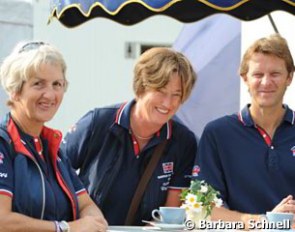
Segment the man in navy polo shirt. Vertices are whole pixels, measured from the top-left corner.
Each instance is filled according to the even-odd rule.
[[[206,126],[201,137],[194,170],[201,170],[192,174],[197,178],[205,180],[218,190],[224,202],[224,207],[213,209],[212,219],[220,219],[234,221],[243,221],[247,224],[250,219],[259,220],[259,215],[271,210],[283,212],[295,212],[293,197],[295,193],[295,113],[288,106],[283,104],[283,98],[286,90],[292,81],[294,69],[293,59],[285,39],[277,34],[257,40],[246,52],[240,66],[240,75],[247,86],[251,97],[251,103],[247,105],[237,114],[226,116],[211,122]]]

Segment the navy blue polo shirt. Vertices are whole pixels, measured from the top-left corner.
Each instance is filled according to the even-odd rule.
[[[138,144],[130,129],[130,113],[134,100],[126,104],[122,104],[114,106],[96,109],[88,113],[83,117],[79,121],[66,136],[62,149],[67,154],[75,168],[80,168],[80,177],[88,189],[91,196],[101,209],[110,225],[120,225],[124,224],[131,201],[140,178],[156,146],[164,140],[168,140],[165,149],[147,188],[137,214],[136,225],[142,225],[141,219],[151,220],[151,211],[156,208],[165,204],[168,189],[174,189],[179,190],[189,186],[191,172],[196,152],[196,140],[192,132],[182,125],[172,120],[163,125],[163,126],[146,145],[143,150],[139,152]],[[104,197],[100,197],[102,192],[106,192]]]
[[[240,113],[220,118],[207,124],[201,137],[198,149],[198,155],[195,162],[194,176],[199,179],[204,179],[215,187],[221,194],[222,198],[229,209],[247,213],[260,214],[272,209],[285,197],[290,194],[295,196],[295,139],[294,112],[285,105],[286,112],[282,122],[277,129],[272,140],[263,129],[256,126],[251,117],[248,104]]]
[[[43,220],[65,220],[69,221],[73,220],[72,206],[69,199],[57,181],[52,162],[52,158],[49,152],[48,140],[44,138],[41,138],[43,146],[43,158],[38,154],[36,145],[37,139],[17,129],[21,139],[21,142],[32,155],[34,157],[34,161],[22,154],[17,153],[12,155],[8,144],[0,136],[0,194],[8,196],[12,198],[12,211],[21,213],[31,217],[40,218],[39,213],[45,204]],[[78,177],[69,164],[63,165],[69,169],[63,171],[68,173],[71,178],[72,183],[65,182],[66,185],[73,185],[77,195],[85,193],[85,189]],[[37,168],[35,162],[38,163],[42,177],[39,175],[41,174],[32,171]],[[41,177],[44,181],[44,187],[41,183]],[[62,160],[58,158],[58,162],[64,162]],[[45,190],[42,194],[42,187]]]
[[[21,136],[24,142],[29,150],[33,155],[40,166],[44,174],[45,180],[51,188],[47,188],[46,193],[46,200],[48,205],[52,205],[50,207],[46,207],[46,215],[56,215],[51,218],[56,218],[56,220],[72,220],[71,216],[72,212],[70,202],[69,200],[58,184],[55,175],[50,157],[49,153],[48,144],[47,140],[41,138],[43,146],[43,155],[44,159],[41,158],[40,154],[37,153],[36,148],[35,138],[25,133],[21,132]],[[82,184],[81,187],[82,189]]]

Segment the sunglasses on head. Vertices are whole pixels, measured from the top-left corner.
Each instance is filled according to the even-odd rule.
[[[18,53],[20,53],[28,51],[39,48],[41,46],[47,44],[43,42],[30,42],[25,44],[20,48],[20,49]]]

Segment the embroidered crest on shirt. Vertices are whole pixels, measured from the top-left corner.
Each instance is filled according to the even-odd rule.
[[[0,152],[0,164],[3,164],[4,162],[4,157],[3,153]]]
[[[295,147],[294,145],[291,149],[293,156],[294,158],[295,156]]]
[[[193,168],[192,172],[192,176],[194,176],[195,177],[196,175],[197,177],[200,171],[200,167],[197,165],[196,164]]]
[[[167,163],[162,163],[163,171],[165,174],[172,173],[173,173],[173,166],[174,166],[173,162],[165,162]]]

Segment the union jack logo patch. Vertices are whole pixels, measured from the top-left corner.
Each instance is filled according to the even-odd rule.
[[[163,171],[165,174],[172,173],[173,171],[173,166],[174,166],[173,162],[165,162],[167,163],[162,163]]]
[[[200,167],[197,165],[196,164],[193,168],[192,172],[192,176],[198,176],[198,175],[200,171]]]
[[[293,156],[294,158],[295,156],[295,147],[294,145],[291,149]]]

